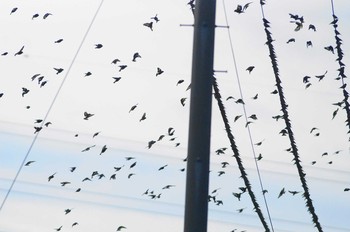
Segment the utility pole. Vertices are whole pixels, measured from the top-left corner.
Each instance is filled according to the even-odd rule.
[[[192,63],[192,69],[191,92],[189,130],[187,165],[186,188],[185,213],[184,232],[207,232],[208,203],[209,173],[210,153],[211,117],[212,95],[212,86],[214,51],[215,25],[216,0],[196,0],[195,5],[195,18]]]

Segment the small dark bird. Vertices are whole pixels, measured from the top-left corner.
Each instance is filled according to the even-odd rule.
[[[292,42],[295,42],[295,39],[294,38],[290,38],[286,43],[288,44]]]
[[[227,165],[229,165],[229,163],[225,161],[223,162],[221,162],[222,168],[226,168]]]
[[[23,54],[24,46],[22,46],[22,47],[18,52],[14,54],[14,56],[21,55]]]
[[[315,127],[313,127],[310,131],[310,134],[314,131],[319,129]]]
[[[81,181],[83,182],[87,181],[91,181],[91,179],[87,177],[86,177]]]
[[[134,53],[132,61],[135,62],[136,62],[137,57],[138,58],[141,58],[140,54],[137,52],[135,53]]]
[[[50,13],[45,13],[43,17],[43,19],[45,19],[49,16],[53,14]]]
[[[153,17],[150,18],[155,21],[157,23],[160,21],[157,15],[157,14]]]
[[[84,112],[84,120],[87,120],[91,117],[95,115],[87,112]]]
[[[258,94],[257,94],[251,98],[254,100],[258,99]]]
[[[100,155],[101,155],[106,152],[107,148],[107,147],[108,146],[104,145],[101,150]]]
[[[137,162],[134,162],[134,163],[130,165],[129,169],[130,169],[136,166]]]
[[[157,69],[156,76],[161,75],[164,71],[158,67]]]
[[[245,208],[241,208],[236,210],[238,213],[242,213]]]
[[[307,49],[310,45],[312,47],[313,46],[312,41],[307,41],[306,44]]]
[[[126,227],[124,226],[119,226],[116,231],[121,231],[122,229],[126,229]]]
[[[277,94],[278,92],[278,90],[275,90],[270,93],[272,94]]]
[[[344,188],[344,192],[350,191],[350,188]]]
[[[134,105],[130,108],[129,113],[132,111],[134,111],[138,105],[138,103]]]
[[[85,72],[85,76],[84,74],[85,77],[93,75],[92,74],[89,70],[86,74]]]
[[[43,125],[46,127],[47,127],[52,124],[51,122],[47,122]]]
[[[324,47],[324,49],[333,53],[334,55],[334,50],[333,46],[329,45],[331,46]]]
[[[157,142],[153,140],[152,140],[148,142],[148,144],[147,148],[149,149]]]
[[[41,81],[40,88],[47,84],[47,81],[43,81],[42,83]]]
[[[169,189],[173,187],[175,187],[175,185],[167,185],[162,188],[163,189]]]
[[[126,157],[124,158],[128,161],[136,158],[134,157]]]
[[[166,135],[160,135],[158,139],[157,140],[157,141],[161,141],[165,136]]]
[[[308,28],[308,30],[311,30],[316,31],[316,27],[312,24],[310,24]]]
[[[293,195],[293,196],[301,192],[299,191],[289,191],[291,190],[287,191]]]
[[[169,137],[170,136],[173,136],[175,132],[175,129],[171,127],[169,127],[167,132],[168,132]]]
[[[178,81],[176,85],[177,87],[180,83],[181,84],[185,81],[181,79],[181,80]]]
[[[70,172],[74,172],[76,169],[76,167],[70,167]]]
[[[27,162],[26,162],[25,166],[29,166],[31,164],[35,162],[36,161],[29,161]]]
[[[113,180],[111,179],[115,180],[116,178],[116,174],[112,174],[110,177],[110,180]]]
[[[68,184],[71,184],[71,182],[65,181],[61,182],[60,181],[61,186],[64,186]]]
[[[114,167],[115,171],[116,172],[121,170],[124,166],[123,164],[122,166],[118,167]]]
[[[40,16],[38,15],[40,14],[35,13],[37,14],[35,14],[32,16],[32,20]]]
[[[48,182],[52,180],[54,177],[56,173],[53,174],[48,177]]]
[[[226,171],[218,171],[218,176],[220,176],[226,173],[224,172]]]
[[[185,106],[185,102],[187,98],[181,98],[180,101],[181,105],[184,106]]]
[[[59,39],[55,41],[53,42],[55,43],[60,43],[64,40],[63,39]]]
[[[239,99],[235,101],[235,103],[240,104],[245,104],[243,100],[241,99]]]
[[[8,55],[8,52],[5,52],[0,55],[2,56],[4,56]]]
[[[90,150],[92,148],[96,146],[97,145],[93,145],[91,146],[90,146],[82,150],[81,152],[85,152]],[[73,171],[71,171],[72,173],[75,169],[75,167]]]
[[[126,68],[128,66],[126,65],[119,65],[118,67],[120,68],[119,71],[120,72]]]
[[[303,27],[303,23],[301,22],[295,21],[294,23],[296,24],[296,29],[295,27],[294,31],[300,31]]]
[[[234,97],[232,96],[230,96],[226,98],[226,102],[227,101],[231,99],[234,99]]]
[[[117,59],[115,59],[110,63],[113,64],[118,64],[116,63],[121,61],[120,60],[116,58]]]
[[[256,66],[250,66],[245,70],[249,72],[249,74],[252,72],[255,67]]]
[[[153,22],[148,22],[150,23],[144,23],[143,25],[151,29],[152,32],[153,30]]]
[[[240,201],[242,193],[243,192],[240,193],[232,192],[233,196],[235,197]]]
[[[257,143],[256,143],[253,145],[260,146],[261,146],[264,140],[262,141],[261,141]]]
[[[35,131],[34,134],[40,132],[42,129],[42,127],[34,127]]]
[[[312,77],[309,76],[304,76],[303,79],[303,83],[308,83],[310,78]]]
[[[61,226],[57,228],[54,229],[57,231],[61,231],[61,230],[63,226]]]
[[[139,121],[141,122],[142,121],[146,119],[146,113],[144,113],[140,119]]]
[[[111,77],[114,79],[113,83],[115,83],[121,80],[121,77]]]
[[[332,120],[335,118],[338,112],[339,108],[338,108],[333,112],[332,116]]]
[[[104,46],[102,44],[95,44],[95,49],[100,49]]]
[[[246,9],[247,9],[252,2],[248,2],[250,3],[246,3],[246,4],[242,6],[243,5],[237,5],[236,9],[233,11],[239,14],[244,13]]]
[[[17,7],[16,7],[12,9],[10,13],[10,15],[16,12],[18,9]]]
[[[135,173],[131,173],[128,175],[128,179],[130,179],[134,174],[135,176]]]
[[[95,132],[92,137],[94,138],[100,134],[102,132]]]
[[[62,68],[54,68],[54,70],[55,70],[57,75],[64,71],[64,69]]]
[[[77,188],[75,192],[80,192],[81,190],[81,188],[78,188],[78,190]]]
[[[262,159],[263,158],[261,153],[259,153],[258,157],[256,157],[257,162],[258,161]]]
[[[286,193],[285,190],[285,188],[283,188],[280,192],[278,196],[278,198],[279,198]]]
[[[312,161],[311,164],[312,165],[316,164],[316,161]]]
[[[327,69],[324,74],[320,75],[318,75],[314,76],[318,79],[319,79],[320,82],[323,78],[324,78],[328,71]]]
[[[163,166],[162,166],[157,170],[159,171],[164,170],[166,166],[167,168],[168,165],[167,164]]]
[[[22,87],[22,97],[24,97],[24,95],[28,94],[30,90],[24,87]]]
[[[69,214],[72,210],[73,209],[66,209],[64,210],[65,214],[65,215]]]
[[[72,225],[73,228],[75,226],[78,225],[78,222],[74,222]]]
[[[254,120],[257,120],[258,119],[256,115],[257,114],[253,114],[248,117],[249,118],[250,118]]]

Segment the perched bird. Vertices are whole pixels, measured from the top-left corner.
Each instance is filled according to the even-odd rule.
[[[43,17],[43,19],[45,19],[49,16],[53,14],[50,13],[45,13]]]
[[[303,83],[309,83],[309,79],[312,77],[309,76],[304,76],[303,79]]]
[[[151,29],[152,32],[153,30],[153,22],[146,22],[148,23],[144,23],[143,26],[145,26]]]
[[[100,49],[104,46],[102,44],[95,44],[95,49]]]
[[[16,53],[15,52],[14,56],[21,55],[23,54],[24,46],[22,46],[20,50]]]
[[[249,72],[249,74],[252,72],[255,67],[256,66],[250,66],[245,70]]]
[[[295,42],[295,39],[294,38],[290,38],[286,43],[288,44],[292,42]]]
[[[164,71],[158,67],[157,68],[156,76],[161,75]]]
[[[87,120],[91,117],[95,115],[87,112],[84,112],[84,120]]]
[[[12,9],[10,13],[10,15],[16,12],[18,9],[17,7],[16,7]]]
[[[137,57],[138,58],[141,58],[140,54],[137,52],[135,53],[134,53],[132,61],[135,62],[136,62]]]

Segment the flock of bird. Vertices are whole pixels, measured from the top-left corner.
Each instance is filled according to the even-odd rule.
[[[115,181],[123,175],[128,179],[132,180],[134,176],[138,174],[136,167],[140,164],[136,157],[130,156],[126,156],[125,161],[112,169],[103,171],[97,170],[93,170],[87,175],[82,178],[80,183],[74,183],[69,180],[65,180],[61,179],[54,183],[61,173],[57,172],[53,172],[47,176],[47,182],[53,183],[62,187],[75,185],[75,194],[84,191],[84,185],[88,182],[92,182],[107,179],[110,181]],[[150,149],[157,144],[165,140],[170,141],[175,148],[181,145],[173,127],[169,127],[166,131],[158,136],[146,142],[145,143],[145,149]],[[148,188],[142,193],[136,193],[141,196],[151,200],[156,200],[161,198],[166,192],[176,188],[176,184],[166,184],[160,189]],[[108,151],[110,147],[106,144],[100,147],[95,144],[91,144],[81,149],[79,152],[84,153],[94,153],[99,156],[105,155]],[[328,72],[326,69],[323,73],[315,75],[307,75],[302,78],[302,82],[307,90],[314,84],[311,80],[316,79],[318,83],[325,78]],[[208,201],[212,204],[219,206],[226,204],[227,199],[220,199],[220,187],[211,191],[208,196]],[[49,127],[55,122],[44,121],[41,117],[34,119],[34,134],[40,133],[44,129]],[[295,32],[302,30],[305,24],[304,17],[296,14],[290,14],[291,22],[296,25]],[[36,73],[29,78],[41,88],[45,87],[48,82],[44,74]],[[147,21],[140,25],[140,27],[147,27],[152,32],[156,29],[156,25],[161,21],[157,14]],[[282,197],[286,194],[293,196],[300,194],[301,190],[289,189],[283,185],[281,190],[275,193],[277,199]],[[220,169],[210,172],[218,177],[225,175],[228,167],[232,166],[227,160],[223,160],[220,164]],[[231,193],[231,197],[239,202],[248,189],[244,186]],[[127,63],[122,63],[120,59],[116,58],[111,61],[111,65],[117,65],[119,74],[129,67]],[[242,5],[237,5],[237,8],[231,11],[238,14],[247,13],[248,7],[253,3],[251,2]],[[51,17],[56,17],[51,13],[46,13],[42,14],[36,13],[32,16],[31,20],[36,20],[42,15],[42,20],[47,20]],[[94,112],[84,111],[81,116],[82,120],[87,121],[91,120],[96,116]],[[244,100],[238,97],[229,96],[225,99],[227,103],[232,100],[237,104],[246,104]],[[339,109],[343,107],[344,102],[340,101],[332,104],[338,108],[332,114],[331,119],[336,118]],[[256,122],[259,117],[255,114],[251,114],[245,123],[245,127],[252,123]],[[144,57],[138,52],[134,52],[130,59],[134,64]],[[227,147],[222,147],[215,150],[216,155],[222,156],[229,152]],[[310,134],[316,137],[321,135],[320,129],[313,126],[310,130]],[[155,67],[154,74],[155,78],[164,74],[166,72],[160,67]],[[27,45],[24,45],[12,55],[17,57],[24,54]],[[52,72],[56,75],[62,74],[66,68],[58,67],[53,67]],[[72,175],[80,168],[76,166],[68,166],[66,172]],[[21,95],[24,99],[31,91],[28,87],[22,87]],[[139,103],[130,106],[127,113],[132,115],[139,106]],[[147,112],[143,112],[139,118],[137,123],[142,123],[146,120],[148,116]],[[248,75],[254,75],[255,66],[251,65],[246,68]],[[123,79],[120,75],[112,77],[111,83],[115,84]],[[127,225],[117,225],[114,231],[122,231],[127,230]],[[158,168],[155,172],[161,172],[168,168],[170,164],[164,164]],[[74,208],[64,208],[61,213],[67,215],[74,211]],[[53,228],[56,231],[64,231],[67,225],[59,225]],[[30,160],[25,163],[25,167],[35,166],[36,160]],[[195,1],[191,0],[188,4],[193,14],[195,9]],[[16,7],[9,12],[12,18],[18,13],[19,9]],[[334,54],[334,47],[331,45],[326,45],[324,49]],[[182,106],[186,106],[187,101],[187,97],[182,97],[179,101]],[[233,124],[242,118],[243,113],[233,117]],[[103,44],[97,42],[92,49],[103,49]],[[69,227],[79,227],[80,221],[73,221]],[[310,23],[307,29],[316,32],[316,26]],[[280,136],[288,136],[288,132],[283,128],[280,132]],[[306,42],[306,48],[311,48],[313,45],[311,39]],[[87,78],[93,75],[92,71],[87,71],[83,76]],[[285,43],[289,44],[297,42],[295,38],[291,38]],[[186,81],[184,79],[180,79],[176,82],[176,86],[180,85]],[[271,116],[276,121],[283,118],[281,115]],[[246,207],[236,209],[236,213],[243,213]],[[54,41],[55,44],[60,44],[65,40],[61,38]],[[92,138],[98,137],[101,131],[92,133]],[[256,146],[262,146],[264,139],[254,144]],[[322,157],[327,156],[333,152],[326,152],[319,155]],[[7,50],[0,55],[3,56],[11,55]],[[0,101],[6,94],[6,92],[0,92]],[[256,159],[259,161],[263,159],[263,155],[259,154]],[[250,99],[257,100],[259,95],[257,93]],[[276,89],[270,93],[274,95],[279,94]],[[342,150],[336,150],[332,154],[340,154]],[[346,187],[343,192],[350,192],[350,188]],[[185,172],[185,166],[178,171]],[[318,162],[314,160],[310,165],[314,165]],[[268,190],[263,190],[262,194],[268,193]],[[340,89],[345,89],[346,84],[344,84]],[[190,89],[190,83],[185,91]],[[74,137],[79,137],[79,134],[74,134]],[[30,109],[30,104],[25,108]],[[285,151],[290,152],[290,147]],[[181,160],[185,163],[188,159]],[[332,165],[332,160],[327,162]],[[237,231],[236,228],[231,231]]]

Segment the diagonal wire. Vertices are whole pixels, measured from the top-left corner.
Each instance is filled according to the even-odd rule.
[[[54,105],[63,86],[77,57],[92,26],[99,12],[104,1],[105,0],[101,0],[101,1],[89,25],[86,32],[83,37],[81,42],[75,54],[65,75],[53,99],[40,126],[41,127],[43,126],[51,111]],[[8,198],[8,197],[12,190],[14,185],[15,184],[22,169],[29,156],[34,145],[40,133],[41,132],[37,132],[34,137],[31,144],[28,149],[16,174],[1,204],[0,208],[0,212],[1,212]]]
[[[258,160],[256,154],[253,142],[252,135],[249,124],[247,124],[247,129],[251,147],[254,158],[256,168],[260,186],[262,192],[264,192],[264,188],[263,183],[258,164]],[[228,27],[228,35],[230,46],[232,56],[238,85],[241,99],[245,100],[244,99],[239,76],[238,71],[237,63],[233,46],[232,37],[231,39],[231,34]],[[274,231],[272,220],[267,201],[267,200],[264,193],[263,195],[264,203],[265,205],[272,231]],[[226,25],[230,25],[228,23],[227,11],[226,10],[225,0],[222,0]],[[248,118],[246,109],[245,104],[242,104],[244,115],[246,122],[248,122]]]

